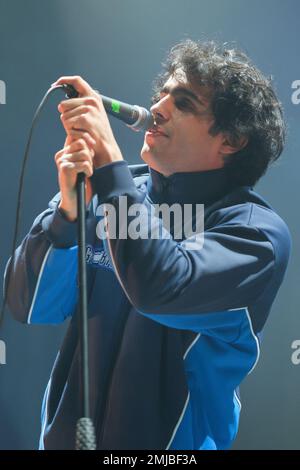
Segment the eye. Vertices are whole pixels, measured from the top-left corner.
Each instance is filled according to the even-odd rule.
[[[184,97],[180,97],[182,98],[176,98],[174,102],[176,107],[180,110],[187,111],[191,111],[194,109],[192,103],[186,98]]]

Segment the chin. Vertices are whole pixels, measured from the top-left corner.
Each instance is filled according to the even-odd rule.
[[[144,145],[141,151],[140,155],[142,160],[150,166],[150,162],[154,160],[154,158],[153,154],[148,146]]]
[[[140,154],[141,158],[149,167],[158,172],[163,174],[167,174],[168,172],[166,169],[161,157],[153,152],[147,144],[145,144],[142,149]]]
[[[145,164],[146,163],[150,168],[156,169],[156,166],[153,160],[148,152],[142,152],[141,154],[141,158]]]
[[[149,152],[144,152],[140,154],[142,159],[148,166],[148,167],[158,172],[163,174],[165,173],[159,161],[153,157],[153,155]]]

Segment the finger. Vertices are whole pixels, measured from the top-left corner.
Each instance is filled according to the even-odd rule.
[[[84,98],[73,98],[66,100],[62,100],[58,105],[57,107],[59,112],[61,112],[62,113],[72,109],[76,109],[76,108],[81,106],[84,105]]]
[[[93,148],[96,144],[96,140],[91,136],[89,132],[72,129],[71,128],[68,132],[68,136],[69,135],[71,139],[80,139],[80,138],[84,139],[87,144],[89,148]]]
[[[91,155],[93,155],[94,151],[93,149],[89,147],[85,140],[82,138],[74,140],[69,146],[64,147],[64,154],[73,154],[79,152],[83,152],[90,156]]]
[[[62,119],[62,123],[66,133],[73,137],[77,137],[78,138],[83,137],[86,141],[89,146],[93,146],[97,144],[97,129],[94,129],[95,118],[87,114],[80,115],[69,119]]]
[[[55,161],[59,160],[62,156],[79,150],[86,149],[86,151],[91,152],[84,139],[79,139],[72,141],[69,137],[69,141],[70,141],[69,145],[65,145],[64,148],[59,151],[55,154]],[[67,141],[68,137],[66,140]]]
[[[71,144],[72,143],[74,139],[71,135],[67,134],[67,136],[65,140],[64,147],[64,148]]]
[[[56,82],[51,85],[54,86],[65,84],[69,84],[73,86],[77,91],[80,95],[84,96],[92,94],[93,92],[92,88],[90,86],[82,77],[78,76],[61,76]]]
[[[56,159],[58,164],[63,161],[81,162],[86,161],[90,162],[91,165],[93,163],[91,151],[87,150],[81,150],[81,151],[70,153],[65,153]]]
[[[80,150],[89,151],[89,148],[86,142],[83,138],[78,138],[80,139],[73,140],[68,146],[64,147],[65,153],[73,153]]]
[[[56,161],[60,161],[64,159],[69,159],[75,161],[80,161],[88,160],[92,162],[92,160],[94,156],[94,152],[91,148],[90,150],[88,147],[84,149],[79,149],[76,151],[71,151],[71,149],[66,148],[64,152],[63,153],[56,156]]]
[[[65,152],[65,148],[62,149],[56,153],[54,159],[55,157],[55,161],[57,161]]]
[[[67,132],[71,131],[73,129],[79,131],[87,132],[91,127],[90,118],[87,114],[80,115],[76,116],[69,119],[67,119],[63,117],[61,119],[64,127]]]
[[[63,157],[59,160],[57,162],[57,166],[58,170],[66,163],[71,163],[74,165],[85,163],[86,163],[91,167],[93,166],[92,162],[89,160],[85,159],[81,159],[77,160],[74,156],[69,157],[71,158],[67,158]]]
[[[91,164],[88,162],[78,162],[74,163],[74,162],[73,162],[66,161],[62,162],[59,168],[61,173],[67,176],[69,176],[75,173],[76,174],[83,172],[88,177],[92,176],[93,172],[93,168]]]
[[[55,160],[58,165],[61,160],[71,159],[74,155],[74,161],[79,160],[83,161],[87,159],[92,163],[92,160],[95,154],[94,150],[88,146],[84,139],[81,138],[73,141],[73,142],[66,146],[55,154]]]
[[[58,110],[62,113],[65,113],[74,109],[81,108],[82,106],[86,106],[88,108],[82,112],[86,112],[91,110],[91,107],[94,107],[99,108],[99,105],[101,101],[101,99],[99,95],[96,96],[86,96],[82,98],[74,98],[66,100],[61,101],[58,106]]]
[[[81,137],[73,141],[70,145],[70,147],[72,151],[76,151],[78,149],[83,149],[88,150],[88,146],[85,140]]]
[[[77,106],[71,103],[70,107],[68,102],[63,101],[58,105],[58,109],[61,113],[61,118],[69,119],[70,118],[76,116],[76,115],[85,114],[92,111],[92,107],[85,104],[77,105]]]

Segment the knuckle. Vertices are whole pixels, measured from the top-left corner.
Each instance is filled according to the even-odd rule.
[[[85,114],[81,115],[81,116],[79,120],[80,123],[84,125],[88,123],[88,118],[86,114]]]
[[[90,161],[90,155],[88,149],[87,149],[83,151],[82,150],[82,155],[84,159],[88,162]]]
[[[79,129],[83,124],[82,116],[77,116],[79,117],[75,117],[72,121],[72,125],[75,129],[79,131],[78,127]]]
[[[77,143],[80,148],[84,148],[86,146],[86,142],[85,141],[82,137],[78,139]]]
[[[102,101],[102,96],[100,91],[96,89],[93,89],[93,94],[92,96],[96,101],[98,103]]]
[[[64,128],[67,129],[69,129],[72,125],[72,124],[69,120],[64,118],[63,120],[62,118],[62,123]]]
[[[82,157],[85,153],[83,149],[79,150],[77,150],[76,155],[76,156],[79,160],[80,157],[81,159]]]
[[[71,170],[72,168],[72,164],[68,162],[64,161],[63,161],[60,166],[60,170],[65,173],[66,172]]]
[[[99,99],[97,99],[97,98],[93,96],[89,96],[86,101],[86,103],[90,110],[91,110],[96,106],[98,105]]]
[[[59,110],[64,111],[66,109],[67,105],[67,104],[66,100],[64,100],[60,102],[59,105]]]
[[[87,142],[85,141],[90,141],[91,139],[90,134],[88,132],[84,132],[83,134],[85,143]]]
[[[86,104],[82,106],[82,112],[84,113],[88,113],[92,111],[93,107],[88,103],[86,103]]]
[[[83,114],[83,115],[87,113],[89,111],[89,107],[85,104],[83,105],[81,105],[79,109],[80,109],[81,114]]]

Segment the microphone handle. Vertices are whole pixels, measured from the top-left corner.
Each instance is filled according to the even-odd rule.
[[[103,95],[101,95],[104,107],[107,113],[125,122],[126,124],[131,125],[135,124],[139,118],[139,112],[137,107],[129,105],[123,102],[113,99],[107,97]]]

